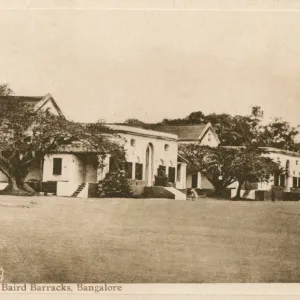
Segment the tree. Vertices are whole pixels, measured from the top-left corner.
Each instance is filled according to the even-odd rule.
[[[196,172],[200,172],[207,177],[213,186],[217,195],[221,195],[222,191],[232,183],[237,181],[239,185],[237,191],[236,199],[240,199],[240,192],[243,184],[247,181],[251,182],[266,181],[270,180],[273,174],[277,173],[280,169],[279,165],[270,158],[263,156],[263,150],[243,147],[225,147],[213,148],[201,146],[200,144],[185,144],[180,146],[180,154],[184,156],[189,161],[188,168],[188,173]]]
[[[231,184],[236,181],[236,179],[232,165],[232,161],[234,160],[236,153],[235,149],[219,147],[220,148],[213,148],[196,144],[190,143],[192,144],[184,144],[180,145],[179,149],[179,153],[189,161],[187,168],[187,173],[189,174],[197,172],[201,172],[208,180],[213,186],[215,190],[216,195],[220,195],[225,188]]]
[[[8,186],[3,192],[18,195],[27,195],[35,193],[25,182],[25,178],[29,172],[30,167],[38,161],[44,154],[54,152],[66,146],[71,145],[75,147],[82,147],[89,151],[93,151],[102,154],[120,146],[116,142],[112,142],[110,138],[112,134],[108,128],[98,123],[92,127],[79,124],[68,120],[63,117],[54,115],[46,111],[40,111],[36,114],[32,108],[20,99],[12,99],[8,98],[2,105],[0,113],[0,171],[6,175],[8,179]]]
[[[98,191],[98,196],[103,197],[129,197],[132,195],[129,183],[124,170],[120,170],[116,171],[107,173],[104,179],[98,183],[97,189]]]
[[[145,123],[137,119],[133,118],[128,118],[130,119],[126,119],[124,123],[130,125],[144,125]]]
[[[12,91],[8,84],[0,84],[0,96],[8,96],[12,94]]]
[[[263,146],[279,148],[281,149],[294,151],[298,151],[298,147],[295,139],[299,133],[298,127],[292,127],[289,123],[278,118],[275,118],[272,122],[262,127],[260,135],[260,145]]]
[[[276,162],[270,158],[263,156],[264,151],[260,149],[254,150],[250,149],[238,149],[237,154],[232,162],[233,172],[235,176],[238,183],[237,193],[234,199],[241,199],[241,191],[242,187],[245,182],[268,182],[272,179],[274,175],[279,173],[282,171],[280,165]]]
[[[206,116],[205,119],[210,122],[213,126],[221,142],[221,146],[258,146],[258,144],[261,128],[261,122],[263,118],[263,112],[261,108],[257,106],[253,106],[252,110],[250,115],[242,116],[240,115],[232,116],[228,114],[211,114]]]

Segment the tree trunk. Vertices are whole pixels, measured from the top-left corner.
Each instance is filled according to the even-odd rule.
[[[215,194],[217,197],[221,197],[222,195],[222,193],[224,189],[222,185],[223,184],[218,183],[213,185],[215,190]]]
[[[16,176],[9,176],[8,179],[8,184],[4,190],[0,192],[3,193],[1,194],[20,196],[31,196],[35,194],[35,193],[30,192],[25,189],[19,184],[17,179]]]
[[[238,186],[236,196],[232,199],[236,200],[240,200],[241,198],[241,192],[242,186],[244,182],[245,181],[239,181],[239,185]]]

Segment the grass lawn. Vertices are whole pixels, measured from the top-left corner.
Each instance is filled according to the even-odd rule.
[[[208,199],[194,202],[190,201],[131,199],[79,199],[52,197],[38,197],[24,198],[0,196],[0,265],[5,269],[4,282],[86,282],[157,283],[274,282],[300,282],[300,202],[234,202]]]

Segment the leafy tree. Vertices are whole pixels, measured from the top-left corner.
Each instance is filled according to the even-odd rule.
[[[257,150],[239,149],[236,156],[232,162],[233,172],[234,173],[238,183],[237,193],[234,199],[241,199],[241,191],[242,187],[245,182],[268,182],[274,177],[272,176],[279,173],[282,171],[280,165],[269,157],[262,156],[263,152],[261,149]]]
[[[126,119],[124,123],[130,125],[144,125],[145,123],[137,119],[133,118],[128,118],[130,119]]]
[[[240,198],[240,193],[242,185],[247,181],[253,182],[262,181],[268,181],[279,169],[279,165],[269,158],[262,156],[262,150],[258,150],[248,149],[244,147],[223,147],[213,148],[201,146],[200,144],[186,144],[180,145],[179,152],[189,161],[188,168],[188,173],[200,172],[207,177],[213,186],[217,195],[221,195],[222,191],[232,183],[237,181],[239,184],[236,198]]]
[[[216,195],[221,195],[222,191],[236,180],[232,167],[231,163],[234,159],[236,152],[234,149],[222,148],[223,147],[216,148],[212,148],[191,143],[192,144],[183,144],[179,146],[179,153],[189,161],[187,168],[187,173],[189,174],[197,172],[201,172],[208,180],[213,186],[215,190]]]
[[[263,112],[260,107],[256,106],[252,107],[252,111],[250,115],[242,116],[238,115],[234,116],[227,114],[219,114],[221,115],[213,114],[208,115],[204,118],[212,124],[221,142],[221,146],[256,146],[258,145],[261,127],[261,123],[263,116]]]
[[[8,84],[0,84],[0,96],[8,96],[12,94],[13,93],[11,89]]]
[[[8,179],[8,185],[4,193],[23,195],[33,194],[35,192],[25,183],[25,179],[29,171],[30,167],[36,163],[44,154],[54,152],[64,147],[72,145],[72,147],[84,147],[87,151],[92,150],[100,154],[110,151],[110,149],[119,147],[117,143],[113,142],[110,138],[112,134],[109,129],[97,123],[92,129],[90,126],[83,126],[77,123],[67,120],[63,117],[54,115],[46,111],[40,111],[36,114],[32,108],[20,99],[12,98],[8,97],[6,101],[2,102],[2,108],[0,112],[0,171],[6,175]]]
[[[298,151],[297,142],[296,144],[295,139],[299,133],[297,127],[292,127],[289,123],[278,118],[275,118],[272,122],[262,127],[260,134],[260,145],[263,146],[273,147],[283,149],[285,150]]]
[[[130,185],[124,170],[117,170],[119,171],[115,171],[107,173],[104,179],[98,183],[97,189],[98,191],[98,196],[103,197],[129,197],[132,195]]]

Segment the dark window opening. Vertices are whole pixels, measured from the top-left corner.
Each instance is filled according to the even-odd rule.
[[[198,186],[198,174],[193,174],[192,177],[192,188],[197,188]]]
[[[110,157],[109,162],[109,172],[117,172],[119,169],[118,163],[116,158],[114,157]]]
[[[62,158],[54,158],[53,161],[53,175],[61,175],[62,173]]]
[[[293,177],[293,188],[297,188],[298,186],[298,178],[297,177]]]
[[[275,187],[279,186],[279,175],[276,174],[274,177],[274,186],[277,186]]]
[[[285,175],[283,174],[281,175],[280,176],[280,186],[283,187],[285,186]]]
[[[143,178],[143,164],[137,163],[136,164],[135,175],[135,179],[140,180],[144,179]]]
[[[126,162],[125,165],[125,174],[126,178],[127,178],[131,179],[132,177],[132,170],[133,166],[132,162]]]
[[[159,171],[166,173],[166,166],[159,165],[158,170]],[[158,173],[159,173],[159,172],[158,171]]]
[[[169,177],[169,182],[174,183],[175,183],[175,178],[176,168],[174,167],[169,167],[169,175],[168,173]]]

